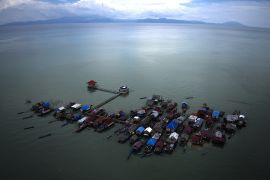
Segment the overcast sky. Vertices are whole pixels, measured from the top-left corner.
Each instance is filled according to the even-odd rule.
[[[112,18],[128,19],[149,18],[168,18],[188,20],[195,20],[209,22],[219,23],[231,21],[236,21],[249,26],[266,27],[270,27],[270,0],[188,0],[0,0],[0,24],[3,24],[13,22],[52,19],[64,17],[83,16],[90,16],[97,15]]]

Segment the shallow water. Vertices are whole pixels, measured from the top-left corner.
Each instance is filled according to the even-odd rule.
[[[270,102],[270,50],[270,31],[263,29],[239,29],[221,28],[197,25],[149,24],[67,24],[61,25],[9,26],[0,28],[0,46],[1,108],[1,125],[0,138],[2,145],[0,150],[1,158],[1,179],[118,179],[174,179],[210,179],[214,178],[227,179],[252,178],[266,176],[269,159],[269,146],[266,142],[269,135],[269,120],[266,115]],[[116,137],[106,139],[116,128],[101,134],[96,133],[92,130],[86,130],[79,134],[72,133],[75,128],[74,124],[62,127],[60,122],[48,124],[54,118],[50,116],[44,118],[20,119],[24,116],[16,113],[28,109],[29,105],[24,103],[26,99],[30,99],[34,102],[41,100],[49,100],[56,104],[64,104],[70,101],[77,101],[82,103],[97,104],[112,95],[107,93],[97,91],[92,93],[87,90],[86,83],[89,79],[96,79],[100,86],[112,89],[117,89],[122,85],[126,85],[132,90],[128,97],[120,97],[104,107],[110,112],[139,108],[146,101],[139,98],[156,93],[180,102],[187,97],[192,96],[196,98],[187,100],[193,111],[200,107],[202,103],[206,102],[212,107],[229,113],[238,108],[248,115],[248,127],[238,132],[222,149],[208,145],[202,148],[189,147],[185,154],[180,147],[171,155],[153,156],[146,158],[132,156],[130,160],[126,160],[130,148],[127,144],[123,145],[116,143]],[[51,137],[38,140],[38,137],[48,133],[53,133]],[[24,130],[27,126],[34,126],[34,129]]]

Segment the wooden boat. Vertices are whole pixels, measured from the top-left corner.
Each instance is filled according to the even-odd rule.
[[[172,110],[168,112],[167,117],[170,121],[171,120],[178,117],[180,114],[178,113],[176,108],[172,109]]]
[[[189,139],[191,134],[193,131],[193,129],[191,127],[187,126],[186,126],[183,131],[183,132],[180,137],[180,145],[182,146],[186,145]]]
[[[157,142],[161,136],[161,133],[156,133],[149,139],[148,140],[144,149],[144,154],[148,154],[152,152],[153,151],[155,146]]]
[[[143,133],[143,135],[147,137],[152,135],[153,131],[153,130],[150,126],[146,128],[145,129]]]
[[[99,116],[93,123],[93,128],[96,129],[102,124],[104,123],[104,121],[108,118],[105,116]]]
[[[144,145],[145,145],[146,141],[145,139],[141,139],[139,140],[132,145],[132,151],[135,152],[135,153],[140,151]]]
[[[150,115],[151,120],[156,120],[159,116],[160,114],[161,113],[155,110],[153,110]]]
[[[97,119],[97,115],[93,114],[95,115],[88,116],[86,120],[81,124],[79,124],[79,128],[75,131],[77,132],[80,132],[86,128],[92,126],[93,122]]]
[[[160,139],[156,144],[154,150],[154,152],[158,154],[162,153],[164,146],[165,148],[166,142],[166,141],[162,139]]]
[[[119,111],[115,116],[115,118],[121,121],[124,121],[128,119],[128,115],[123,111]]]
[[[198,119],[195,119],[194,123],[192,124],[192,128],[195,130],[197,130],[201,128],[204,122],[204,119],[200,118],[196,118]]]
[[[217,128],[214,132],[212,138],[212,143],[218,145],[224,145],[226,141],[226,137],[225,135],[220,128]]]
[[[239,129],[246,126],[247,120],[246,122],[246,117],[243,115],[239,115],[239,118],[236,125],[237,125],[237,129],[238,127]]]
[[[164,146],[164,151],[168,153],[172,153],[175,148],[178,141],[179,135],[178,133],[174,132],[172,133],[171,133],[166,141],[167,143],[165,147]]]
[[[226,132],[226,133],[230,134],[234,134],[235,133],[237,129],[237,125],[232,123],[226,123],[225,128],[224,128]]]
[[[177,103],[173,102],[175,103],[170,103],[167,105],[166,112],[169,113],[170,112],[177,107]]]
[[[133,134],[130,139],[130,143],[131,145],[135,143],[137,140],[138,142],[139,137],[140,138],[137,134]]]
[[[203,140],[202,136],[200,132],[197,133],[193,135],[192,134],[191,141],[194,146],[195,145],[203,145]]]
[[[47,115],[53,111],[51,108],[45,108],[41,109],[38,115],[39,116],[43,116]]]
[[[50,107],[50,103],[48,102],[39,102],[35,104],[31,107],[31,109],[32,111],[38,114],[38,116],[44,116],[52,112],[53,111]]]
[[[198,119],[197,113],[192,113],[188,118],[188,123],[191,127],[195,122],[197,118]]]
[[[175,131],[177,129],[178,125],[177,120],[175,119],[171,121],[167,124],[166,128],[166,132],[168,133],[171,133]]]
[[[113,126],[114,124],[114,123],[111,117],[107,117],[103,122],[103,123],[99,125],[96,129],[97,132],[101,132],[106,130]]]
[[[211,129],[204,129],[200,131],[202,138],[204,141],[209,142],[211,139]]]
[[[39,102],[35,104],[31,107],[31,110],[37,113],[43,108],[42,105],[43,102]]]
[[[161,121],[160,121],[156,123],[155,124],[153,127],[154,132],[162,133],[164,128],[165,122]]]
[[[125,143],[132,135],[129,131],[125,131],[125,132],[120,134],[118,138],[118,142],[121,143]]]
[[[53,116],[57,119],[61,120],[65,118],[65,112],[66,108],[64,106],[60,106],[62,107],[57,108],[54,113]]]
[[[207,122],[205,123],[208,128],[209,128],[213,127],[214,123],[214,121],[212,117],[212,116],[207,115],[205,121]]]

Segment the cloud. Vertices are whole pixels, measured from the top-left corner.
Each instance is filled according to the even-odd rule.
[[[260,1],[250,0],[179,0],[53,0],[0,0],[0,24],[21,21],[29,21],[50,19],[74,16],[90,16],[95,15],[113,18],[129,19],[144,18],[168,18],[192,20],[203,20],[203,21],[220,23],[228,21],[237,21],[244,24],[254,26],[270,27],[269,16],[270,18],[270,2],[265,0]]]
[[[23,4],[29,4],[33,2],[32,0],[1,0],[0,3],[0,10],[2,10],[10,7],[17,6]]]

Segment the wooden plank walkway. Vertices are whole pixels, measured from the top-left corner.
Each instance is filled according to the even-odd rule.
[[[94,105],[94,109],[100,108],[101,107],[113,100],[118,97],[122,95],[119,93],[115,95],[106,100],[95,106]]]
[[[98,87],[93,87],[93,89],[102,91],[115,94],[121,94],[117,91],[111,90]]]

